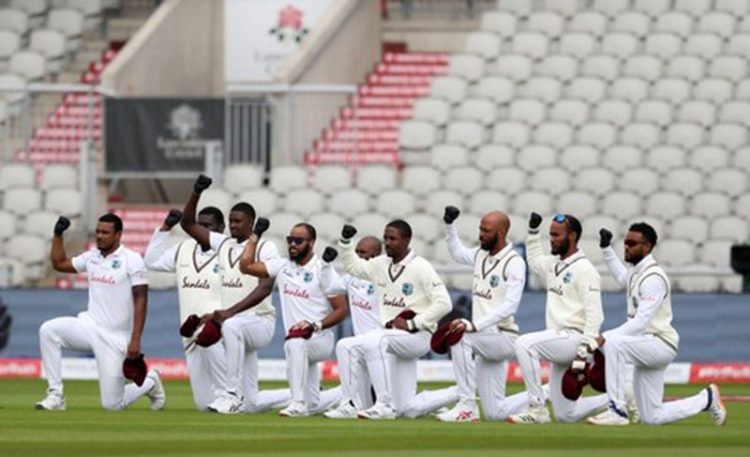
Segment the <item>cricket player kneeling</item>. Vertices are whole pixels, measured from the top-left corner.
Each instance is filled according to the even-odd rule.
[[[165,408],[166,396],[158,373],[154,369],[148,373],[140,386],[133,384],[124,385],[123,365],[124,359],[137,359],[141,357],[141,337],[146,317],[148,284],[145,266],[140,255],[120,244],[122,232],[122,221],[117,215],[107,214],[99,219],[96,228],[96,247],[71,259],[66,256],[63,245],[63,233],[70,225],[70,221],[62,216],[55,225],[51,251],[52,264],[56,271],[68,273],[87,273],[89,285],[88,309],[75,317],[60,317],[44,322],[39,331],[43,368],[48,380],[47,397],[36,404],[36,408],[42,410],[65,410],[65,401],[61,376],[62,349],[84,352],[93,352],[96,360],[100,387],[101,402],[104,409],[111,410],[124,409],[142,396],[147,396],[151,402],[151,409],[158,410]]]

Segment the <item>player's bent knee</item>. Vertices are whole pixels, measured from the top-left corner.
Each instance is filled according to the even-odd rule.
[[[102,408],[107,411],[120,411],[124,409],[124,406],[122,401],[103,400],[102,403]]]

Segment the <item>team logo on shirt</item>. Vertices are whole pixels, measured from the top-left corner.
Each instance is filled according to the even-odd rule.
[[[215,265],[214,263],[213,270],[212,268],[213,273],[218,274],[220,271],[220,266],[217,262]]]
[[[573,275],[571,272],[567,272],[563,277],[562,280],[564,284],[570,284],[573,280]]]
[[[114,259],[111,264],[111,267],[114,269],[119,269],[122,264],[122,262],[118,259]]]
[[[367,288],[366,293],[369,295],[373,295],[375,292],[375,287],[373,284],[369,284]]]
[[[492,275],[490,278],[490,286],[493,287],[493,288],[498,286],[500,282],[500,280],[499,276],[495,275]]]
[[[410,283],[404,283],[402,287],[402,293],[407,296],[412,294],[413,292],[413,285]]]
[[[308,283],[312,281],[313,279],[313,274],[310,272],[305,272],[303,278],[304,282]]]

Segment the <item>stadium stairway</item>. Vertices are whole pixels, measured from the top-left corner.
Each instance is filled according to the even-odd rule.
[[[305,154],[305,162],[312,165],[325,164],[370,164],[374,163],[398,165],[401,161],[399,150],[399,129],[401,121],[412,117],[412,109],[416,98],[428,95],[431,82],[435,76],[445,74],[448,67],[448,55],[443,53],[387,52],[363,85],[358,88],[356,95],[351,96],[349,105],[341,109],[340,116],[332,120],[330,127],[323,130],[320,137]]]

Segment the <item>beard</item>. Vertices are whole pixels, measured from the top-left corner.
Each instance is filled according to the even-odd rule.
[[[560,255],[564,254],[569,251],[570,243],[566,238],[558,247],[556,250],[554,247],[550,250],[553,255]]]
[[[289,254],[289,259],[297,263],[306,257],[310,250],[310,249],[309,245],[303,249],[298,250],[298,252],[295,256],[290,249]]]
[[[625,261],[630,264],[636,266],[644,257],[645,256],[632,254],[630,255],[625,256]]]
[[[497,233],[493,237],[485,242],[480,242],[480,246],[482,250],[486,250],[489,251],[493,248],[494,248],[497,243],[499,238]]]

